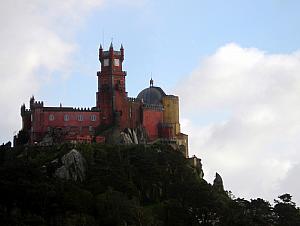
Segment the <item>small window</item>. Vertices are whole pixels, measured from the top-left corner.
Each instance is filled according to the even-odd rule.
[[[93,132],[94,130],[92,126],[89,126],[89,132]]]
[[[119,59],[114,59],[114,64],[115,66],[119,66]]]
[[[83,121],[83,115],[78,115],[77,118],[78,121]]]
[[[92,120],[90,121],[96,121],[96,115],[91,115],[90,119]]]
[[[109,59],[104,59],[104,66],[109,66]]]
[[[55,118],[53,114],[50,114],[49,117],[49,121],[54,121]]]
[[[65,114],[64,117],[64,121],[69,121],[69,115]]]

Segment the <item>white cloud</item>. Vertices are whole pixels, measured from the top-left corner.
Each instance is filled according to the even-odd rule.
[[[289,54],[269,54],[254,48],[243,48],[232,42],[220,48],[212,55],[203,60],[198,68],[194,70],[188,78],[179,84],[177,91],[181,99],[182,118],[188,118],[182,129],[190,134],[190,152],[202,158],[207,178],[211,181],[216,171],[222,175],[225,182],[225,187],[240,197],[252,198],[261,197],[272,200],[282,193],[290,190],[296,191],[290,187],[300,183],[286,179],[299,172],[300,156],[300,98],[300,51]],[[300,203],[300,194],[293,193],[296,200]]]
[[[103,1],[89,0],[85,1],[71,0],[57,1],[59,0],[43,1],[36,0],[28,1],[16,1],[5,1],[1,2],[0,13],[0,64],[1,72],[0,76],[1,80],[0,99],[1,108],[0,115],[0,130],[1,143],[13,138],[13,132],[21,128],[21,118],[18,110],[24,100],[24,96],[28,98],[38,90],[47,77],[51,76],[52,72],[58,72],[63,75],[67,74],[72,62],[71,54],[77,48],[72,39],[74,33],[80,24],[84,21],[85,15],[93,9],[101,6]]]

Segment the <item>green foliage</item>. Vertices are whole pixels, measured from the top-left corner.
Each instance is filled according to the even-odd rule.
[[[215,188],[199,177],[180,152],[176,151],[170,146],[156,145],[147,146],[141,145],[118,146],[93,144],[63,144],[50,147],[28,146],[1,150],[0,175],[0,225],[41,225],[58,226],[65,225],[69,226],[118,225],[172,226],[195,225],[228,225],[233,226],[238,225],[263,226],[274,225],[299,225],[299,211],[289,194],[284,194],[277,199],[274,208],[266,201],[262,199],[256,199],[249,201],[242,199],[233,199],[224,191]],[[82,183],[62,180],[55,177],[54,173],[57,166],[52,162],[58,162],[61,157],[73,148],[80,151],[86,161],[86,178]]]
[[[278,197],[281,200],[274,200],[275,202],[274,211],[278,217],[277,225],[284,226],[289,226],[300,225],[300,215],[299,208],[296,208],[296,206],[294,202],[292,200],[292,196],[289,194],[284,194]]]

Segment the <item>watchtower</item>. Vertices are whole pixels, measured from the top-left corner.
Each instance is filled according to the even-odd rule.
[[[126,106],[127,94],[125,84],[125,80],[126,72],[122,70],[122,65],[124,58],[124,49],[122,44],[119,51],[115,51],[112,42],[108,51],[103,51],[101,44],[99,50],[99,60],[101,64],[101,70],[97,72],[98,80],[98,89],[96,101],[96,106],[100,109],[101,123],[107,125],[119,124],[126,121],[127,111],[127,104]]]

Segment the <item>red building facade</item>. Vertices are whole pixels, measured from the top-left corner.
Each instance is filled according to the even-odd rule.
[[[126,90],[126,77],[127,73],[123,71],[124,51],[123,45],[118,51],[114,50],[112,43],[106,52],[100,45],[99,54],[99,60],[101,64],[101,70],[97,72],[98,82],[98,89],[96,95],[96,106],[89,109],[66,107],[45,107],[43,102],[36,101],[33,96],[30,100],[30,108],[27,110],[24,103],[21,108],[22,124],[22,131],[29,134],[29,143],[41,142],[48,133],[53,129],[61,131],[63,140],[70,141],[81,141],[92,142],[90,141],[104,142],[105,138],[95,132],[100,125],[105,127],[116,126],[122,131],[127,128],[134,129],[141,126],[146,132],[148,142],[163,141],[185,146],[187,155],[187,135],[180,133],[179,114],[179,108],[178,97],[171,95],[166,95],[160,87],[154,87],[152,78],[150,81],[150,87],[142,90],[136,98],[128,97]]]

